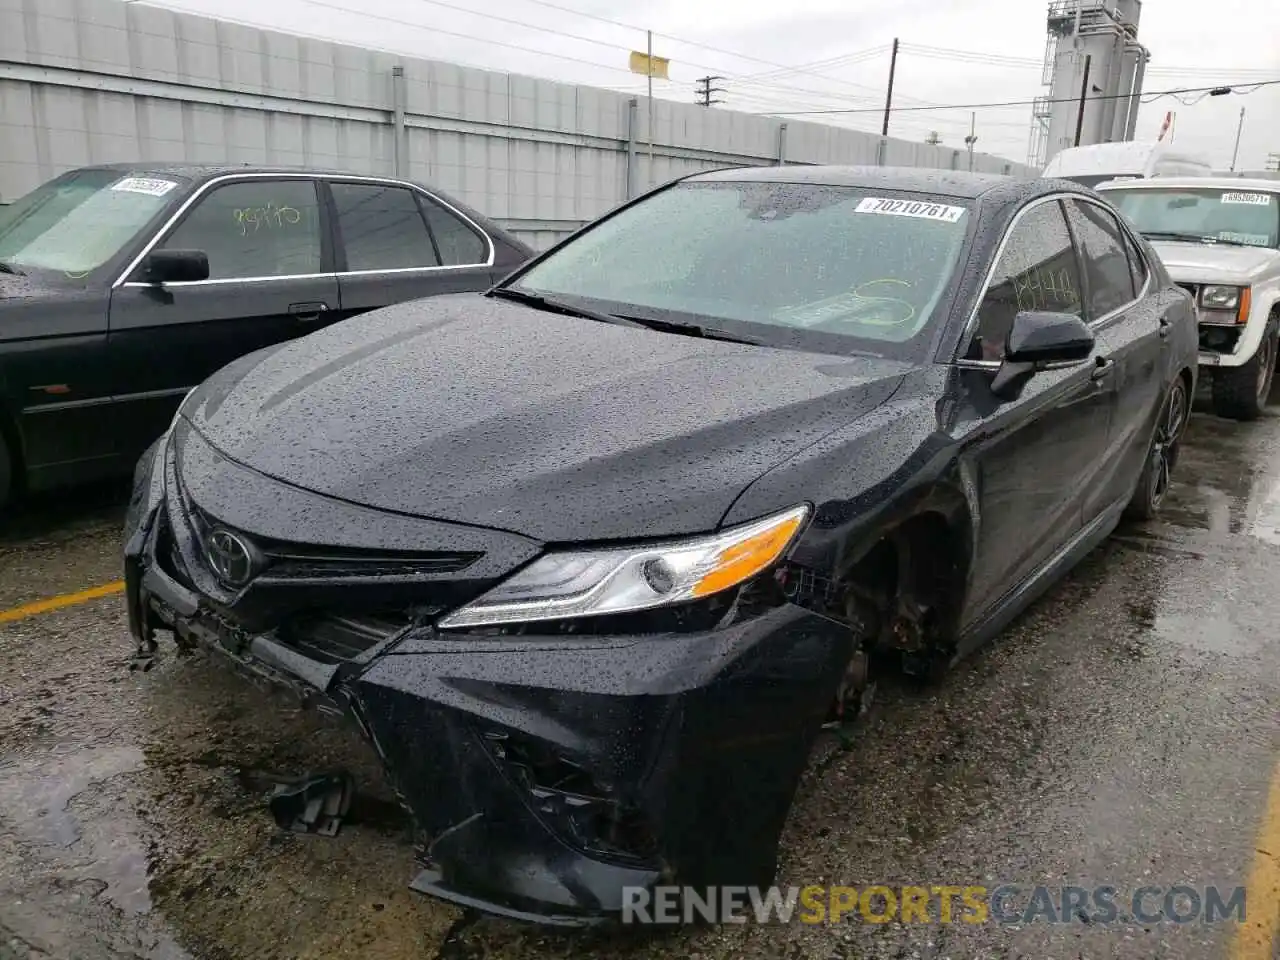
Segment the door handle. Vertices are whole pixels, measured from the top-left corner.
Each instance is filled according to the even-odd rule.
[[[1105,379],[1114,369],[1116,364],[1113,358],[1098,358],[1094,369],[1091,373],[1091,380],[1098,381]]]
[[[323,302],[302,302],[289,304],[289,313],[295,317],[299,322],[313,322],[329,309],[327,304]]]

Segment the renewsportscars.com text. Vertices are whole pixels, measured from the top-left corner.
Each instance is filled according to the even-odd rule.
[[[1002,884],[998,885],[863,886],[723,887],[701,888],[670,886],[648,889],[636,887],[623,888],[622,922],[629,924],[689,924],[694,922],[780,924],[794,923],[815,924],[848,922],[938,924],[1019,924],[1198,923],[1244,922],[1246,915],[1245,887],[1172,885],[1167,887],[1146,885],[1126,890],[1114,885],[1049,887],[1041,885]]]

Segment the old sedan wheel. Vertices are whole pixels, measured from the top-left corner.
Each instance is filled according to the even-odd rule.
[[[1156,427],[1147,459],[1136,490],[1127,510],[1128,515],[1134,519],[1147,520],[1156,516],[1166,497],[1171,483],[1172,472],[1177,463],[1180,441],[1186,425],[1189,403],[1185,382],[1179,377],[1173,385]]]

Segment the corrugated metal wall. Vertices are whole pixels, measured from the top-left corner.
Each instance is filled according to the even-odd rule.
[[[10,201],[65,169],[97,162],[148,160],[235,162],[334,167],[363,173],[396,173],[436,185],[498,219],[541,248],[627,198],[631,191],[695,170],[728,165],[790,163],[875,163],[960,169],[968,166],[965,152],[831,127],[656,100],[653,166],[648,163],[647,107],[621,93],[475,69],[303,38],[117,0],[0,0],[0,201]],[[1023,165],[979,153],[975,170],[1036,175]]]

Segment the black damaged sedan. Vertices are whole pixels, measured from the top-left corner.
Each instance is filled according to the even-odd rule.
[[[1129,514],[1150,518],[1165,499],[1197,377],[1197,332],[1191,304],[1147,245],[1096,193],[1066,182],[886,169],[789,167],[700,173],[661,188],[604,217],[487,292],[396,305],[235,361],[187,396],[167,433],[139,464],[124,550],[131,629],[145,651],[167,630],[342,710],[368,736],[414,819],[422,845],[415,889],[501,915],[579,924],[617,915],[629,887],[768,884],[774,873],[779,835],[812,742],[823,723],[858,711],[871,661],[926,674],[955,661],[994,633]]]

